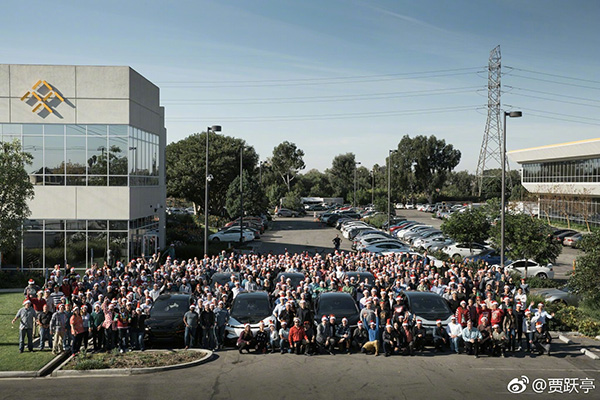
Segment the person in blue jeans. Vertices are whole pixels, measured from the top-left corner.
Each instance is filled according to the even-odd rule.
[[[285,321],[281,321],[281,330],[280,328],[279,333],[280,343],[279,341],[281,355],[282,354],[286,352],[290,352],[291,350],[289,344],[289,330],[287,326],[287,322]]]
[[[44,350],[46,341],[50,349],[52,348],[52,340],[50,332],[50,324],[52,317],[52,312],[50,312],[47,304],[44,304],[42,312],[38,313],[37,319],[37,323],[39,327],[40,333],[40,339],[39,350]]]
[[[184,314],[183,321],[185,325],[184,339],[185,343],[185,349],[189,349],[195,345],[196,337],[197,330],[199,322],[199,316],[194,305],[190,305],[190,309]]]
[[[31,301],[26,299],[23,303],[23,307],[19,309],[12,321],[12,325],[13,323],[18,320],[20,321],[19,332],[19,351],[23,353],[25,345],[25,338],[27,338],[27,346],[29,351],[32,352],[33,350],[33,343],[32,338],[35,318],[36,316],[35,312],[31,306]]]

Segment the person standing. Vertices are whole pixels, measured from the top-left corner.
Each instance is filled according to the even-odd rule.
[[[64,350],[64,337],[66,332],[67,326],[67,316],[65,312],[65,305],[61,303],[58,307],[58,311],[53,314],[50,324],[50,332],[53,337],[53,343],[52,350],[54,354],[61,354]]]
[[[332,240],[333,245],[334,243],[335,251],[339,251],[341,243],[341,238],[340,240],[339,235],[335,235],[337,236]]]
[[[104,329],[102,325],[104,322],[104,313],[102,312],[100,304],[96,303],[94,306],[94,310],[91,314],[90,319],[90,328],[92,335],[93,346],[94,352],[101,351],[104,347]]]
[[[38,314],[37,323],[39,327],[40,333],[40,338],[39,351],[44,350],[45,344],[48,341],[48,347],[52,349],[52,341],[50,333],[50,324],[52,317],[52,312],[50,312],[49,307],[46,303],[43,307],[42,312]]]
[[[218,305],[214,311],[216,322],[216,345],[220,348],[222,348],[224,341],[225,335],[226,325],[229,319],[229,311],[225,307],[224,301],[219,301]]]
[[[81,306],[81,310],[80,314],[82,319],[83,327],[82,339],[81,344],[83,347],[86,352],[88,348],[89,335],[90,331],[90,319],[91,317],[89,312],[88,314],[88,306],[84,304],[84,305]]]
[[[36,319],[36,314],[31,305],[31,301],[27,299],[23,301],[23,307],[19,309],[11,323],[14,325],[14,322],[18,319],[20,320],[19,331],[19,352],[23,354],[25,342],[25,338],[27,338],[27,343],[28,349],[31,353],[33,350],[33,337],[32,339],[35,317]]]
[[[143,313],[141,308],[138,306],[132,316],[131,327],[131,339],[132,347],[141,351],[145,351],[144,337],[145,331],[145,322],[149,315]]]
[[[195,345],[196,338],[196,334],[199,321],[199,316],[195,309],[195,305],[190,305],[189,310],[185,313],[183,317],[183,321],[185,326],[185,331],[184,335],[185,347],[186,350]]]
[[[83,320],[81,316],[79,307],[73,307],[71,318],[70,316],[70,322],[71,332],[73,337],[72,352],[73,355],[78,354],[82,343],[84,330],[83,324]]]
[[[215,332],[216,320],[215,314],[210,307],[210,303],[206,302],[203,310],[200,315],[200,322],[202,330],[202,344],[203,348],[212,350],[216,348],[215,340],[214,336]]]

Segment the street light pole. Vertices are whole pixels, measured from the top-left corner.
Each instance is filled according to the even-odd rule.
[[[356,207],[356,199],[357,181],[357,165],[361,165],[361,162],[355,162],[354,167],[354,190],[353,203],[353,207]]]
[[[208,207],[208,201],[209,183],[212,177],[209,173],[209,135],[211,131],[216,134],[216,132],[221,132],[221,126],[217,125],[213,125],[212,127],[208,127],[206,133],[206,139],[205,170],[205,195],[204,212],[205,216],[204,221],[204,251],[205,257],[208,253],[208,214],[209,216]]]
[[[517,118],[522,116],[522,111],[513,111],[511,112],[503,112],[503,125],[502,148],[502,154],[501,160],[502,164],[501,185],[501,233],[500,256],[500,264],[503,272],[504,271],[505,261],[505,204],[506,190],[505,186],[506,164],[506,126],[507,116],[513,118]]]
[[[373,166],[372,175],[372,188],[371,205],[374,206],[374,191],[375,173],[375,166]]]
[[[391,158],[392,154],[396,153],[398,151],[396,150],[389,150],[388,159],[388,163],[387,167],[388,171],[388,200],[387,208],[388,222],[388,233],[391,233],[391,164]]]

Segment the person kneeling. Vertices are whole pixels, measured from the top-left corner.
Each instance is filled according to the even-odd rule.
[[[242,350],[246,350],[248,354],[253,346],[254,342],[254,336],[250,328],[250,324],[246,324],[244,329],[240,335],[237,342],[239,353],[242,354]]]
[[[500,356],[505,357],[505,351],[508,340],[504,332],[500,330],[499,324],[493,324],[492,341],[492,355],[495,356],[502,355]]]
[[[548,331],[544,329],[543,323],[537,321],[536,326],[536,330],[533,334],[533,338],[532,340],[535,351],[537,351],[539,355],[545,354],[550,355],[550,349],[551,337]]]
[[[399,336],[398,332],[394,329],[392,325],[388,324],[385,331],[383,332],[382,336],[383,350],[386,358],[387,357],[393,354],[398,354],[400,347],[399,340]]]

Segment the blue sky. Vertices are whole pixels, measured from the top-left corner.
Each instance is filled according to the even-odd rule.
[[[487,75],[486,69],[490,50],[500,44],[503,64],[503,108],[523,110],[523,118],[509,121],[507,150],[600,137],[600,36],[597,22],[600,17],[600,1],[507,0],[503,1],[307,0],[133,1],[55,1],[51,3],[36,1],[4,1],[0,21],[2,63],[129,65],[161,87],[161,101],[165,108],[169,143],[214,124],[222,125],[224,134],[244,138],[265,160],[277,144],[288,139],[305,151],[307,168],[327,169],[335,155],[352,151],[366,167],[384,163],[388,148],[395,148],[403,135],[436,135],[461,150],[463,157],[458,169],[475,171],[486,121]]]

